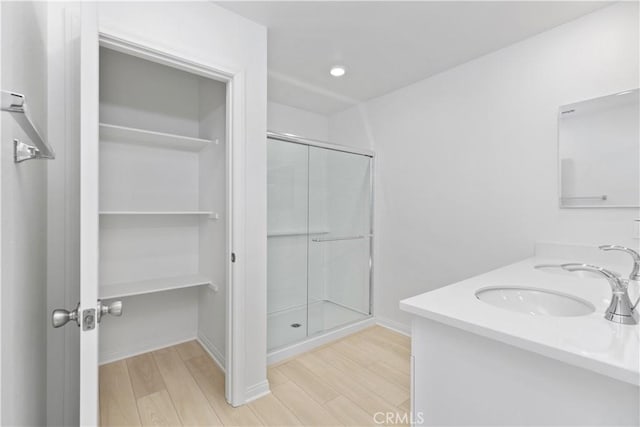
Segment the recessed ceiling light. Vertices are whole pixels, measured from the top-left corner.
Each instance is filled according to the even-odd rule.
[[[344,75],[346,71],[344,67],[342,66],[333,66],[330,70],[330,74],[335,77],[339,77]]]

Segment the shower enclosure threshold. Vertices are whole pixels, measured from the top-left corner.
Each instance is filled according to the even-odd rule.
[[[372,315],[365,315],[354,310],[350,310],[329,301],[319,301],[309,306],[310,313],[315,310],[310,309],[312,305],[321,305],[329,311],[334,311],[331,315],[335,316],[334,312],[341,312],[341,322],[336,321],[335,324],[329,325],[324,329],[311,330],[309,336],[306,335],[306,316],[302,313],[304,323],[294,320],[296,311],[306,311],[306,306],[278,312],[268,316],[268,335],[269,343],[276,343],[281,345],[268,349],[267,360],[268,364],[272,364],[293,356],[303,353],[361,330],[374,325],[375,321]],[[300,327],[291,327],[296,323],[300,323]],[[282,329],[274,331],[275,328]],[[273,341],[278,339],[282,341]]]

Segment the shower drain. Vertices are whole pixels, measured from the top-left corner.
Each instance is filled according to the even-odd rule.
[[[294,328],[298,328],[302,325],[299,323],[294,323],[290,325],[290,326]]]

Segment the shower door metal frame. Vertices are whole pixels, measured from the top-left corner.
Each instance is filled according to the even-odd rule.
[[[369,235],[370,239],[369,260],[369,314],[368,318],[374,317],[374,295],[373,291],[374,279],[374,241],[375,237],[374,226],[375,186],[375,151],[363,148],[350,147],[307,138],[292,134],[267,131],[267,139],[326,149],[336,151],[369,157],[370,161],[370,220]],[[337,327],[337,328],[361,321],[360,319]],[[311,338],[307,334],[306,339]],[[332,329],[322,331],[327,332]]]

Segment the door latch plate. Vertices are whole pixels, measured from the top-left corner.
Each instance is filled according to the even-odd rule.
[[[82,311],[82,327],[83,331],[91,330],[95,329],[96,314],[96,310],[94,309],[87,309]]]

